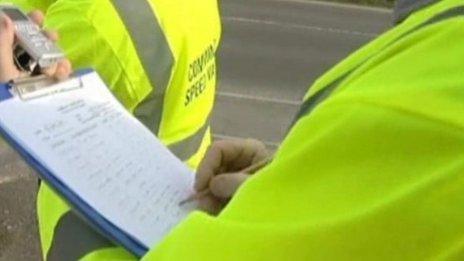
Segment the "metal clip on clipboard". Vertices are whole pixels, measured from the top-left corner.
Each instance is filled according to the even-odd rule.
[[[72,77],[66,80],[62,81],[43,75],[21,78],[11,81],[10,84],[14,93],[19,96],[20,99],[25,101],[34,99],[50,95],[82,88],[83,84],[81,78],[78,76]]]

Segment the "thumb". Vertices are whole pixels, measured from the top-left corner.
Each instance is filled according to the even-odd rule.
[[[0,15],[0,37],[3,41],[2,42],[2,46],[5,45],[12,47],[14,42],[14,35],[15,31],[13,22],[8,16],[4,15]]]
[[[3,80],[9,80],[13,78],[17,77],[18,72],[14,64],[13,57],[14,33],[15,31],[13,23],[10,18],[4,15],[0,16],[0,74],[1,78],[8,78]]]
[[[0,15],[0,53],[2,56],[2,58],[4,58],[4,55],[9,55],[12,59],[13,55],[14,35],[15,31],[13,23],[10,18],[4,15]],[[1,60],[3,61],[4,59]]]
[[[226,199],[232,197],[241,185],[247,179],[251,176],[244,173],[227,173],[215,176],[211,180],[209,186],[212,194],[217,197]]]

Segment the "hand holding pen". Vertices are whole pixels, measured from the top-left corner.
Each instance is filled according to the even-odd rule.
[[[264,144],[256,140],[251,139],[241,140],[236,139],[234,140],[224,140],[216,142],[211,146],[198,169],[195,184],[195,190],[198,192],[180,203],[181,205],[195,200],[198,201],[199,208],[213,214],[218,214],[247,178],[266,165],[270,160],[269,154]]]

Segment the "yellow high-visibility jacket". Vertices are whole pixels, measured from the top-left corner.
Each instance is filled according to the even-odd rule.
[[[68,0],[2,0],[16,4],[27,11],[39,9],[45,13],[45,27],[57,30],[60,35],[59,44],[73,64],[74,68],[92,67],[97,71],[121,103],[155,134],[181,159],[187,162],[192,169],[197,166],[210,142],[209,120],[214,101],[216,78],[216,66],[215,55],[220,39],[221,29],[218,8],[216,0]],[[117,248],[107,240],[98,235],[72,213],[64,202],[46,185],[42,185],[38,197],[38,213],[42,247],[45,259],[72,260],[100,252],[111,254],[106,258],[115,259],[131,256],[121,248]]]
[[[308,93],[298,119],[276,154],[273,162],[245,183],[220,215],[215,217],[199,212],[194,212],[146,256],[144,260],[263,260],[395,260],[464,259],[464,130],[464,0],[442,0],[416,11],[399,25],[353,54],[315,82]]]

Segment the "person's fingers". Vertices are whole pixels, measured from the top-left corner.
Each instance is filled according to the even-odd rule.
[[[265,145],[260,141],[253,139],[242,140],[242,145],[241,143],[242,150],[239,156],[235,159],[233,163],[230,167],[228,171],[238,172],[250,166],[251,165],[267,158],[269,153],[268,152]]]
[[[239,157],[242,152],[244,140],[234,139],[236,140],[222,140],[214,142],[209,148],[198,169],[196,178],[195,183],[195,190],[200,191],[208,187],[209,180],[215,175],[223,172],[228,170],[229,167],[237,157]]]
[[[269,157],[270,154],[266,147],[266,145],[262,142],[258,140],[254,139],[248,139],[247,141],[249,145],[248,146],[252,148],[252,152],[253,152],[251,164],[253,164],[263,160]]]
[[[217,215],[223,208],[225,204],[223,201],[212,196],[207,196],[209,197],[204,197],[199,200],[197,205],[198,209],[206,212],[213,215]]]
[[[219,198],[226,199],[231,198],[242,184],[251,176],[244,173],[227,173],[225,174],[221,174],[213,177],[209,183],[209,187],[213,195]]]
[[[67,78],[68,78],[72,71],[71,63],[66,59],[62,59],[64,60],[61,60],[57,63],[50,66],[51,67],[44,68],[41,70],[42,74],[46,75],[50,77],[53,77],[59,80],[63,80]]]
[[[229,151],[233,151],[233,148],[230,148],[231,144],[227,141],[222,140],[213,143],[208,150],[205,156],[201,162],[198,169],[196,176],[194,188],[198,191],[205,190],[208,186],[209,180],[217,173],[218,173],[222,166],[225,158],[229,158],[228,154],[232,152]]]
[[[50,77],[54,77],[55,74],[58,68],[58,64],[54,64],[46,68],[41,68],[41,73]]]
[[[70,61],[66,59],[62,59],[64,60],[59,61],[54,75],[53,75],[56,79],[61,80],[63,80],[69,77],[69,76],[72,72],[72,67]]]
[[[41,11],[37,10],[35,10],[31,12],[27,15],[31,18],[31,20],[34,22],[40,27],[44,26],[43,25],[44,19],[44,15]]]
[[[229,140],[223,140],[215,142],[209,149],[199,167],[196,178],[195,187],[196,190],[200,191],[208,187],[209,180],[215,175],[225,172],[237,172],[265,158],[268,154],[265,146],[263,143],[256,140],[248,139],[249,140],[241,139],[233,139]]]
[[[12,50],[12,46],[14,42],[14,35],[15,31],[13,22],[9,17],[5,15],[1,15],[0,20],[1,18],[1,25],[0,36],[3,41],[1,42],[2,46],[5,46]]]
[[[4,82],[4,81],[8,81],[19,76],[19,72],[14,64],[13,56],[14,34],[15,29],[13,23],[10,18],[2,14],[0,17],[0,80]]]
[[[45,35],[51,40],[55,42],[59,40],[59,35],[57,31],[47,30],[43,32],[45,33]]]

